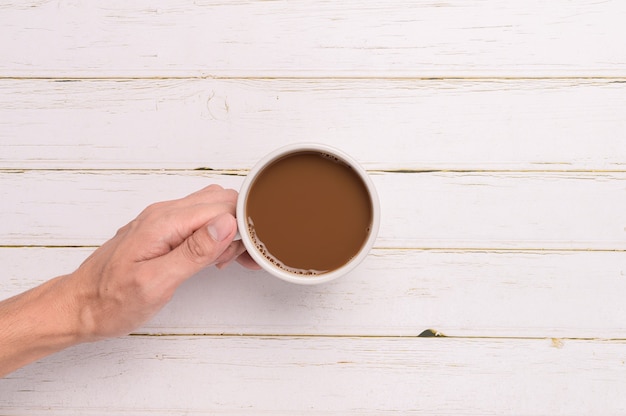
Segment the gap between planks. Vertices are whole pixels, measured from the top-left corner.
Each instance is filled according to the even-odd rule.
[[[126,335],[130,337],[170,337],[174,338],[189,337],[229,337],[270,339],[274,338],[279,339],[299,338],[304,339],[338,338],[367,339],[396,339],[419,338],[431,338],[467,340],[533,340],[542,341],[551,340],[553,343],[557,341],[588,341],[611,342],[626,342],[626,338],[600,337],[573,337],[505,336],[463,335],[448,336],[433,329],[426,329],[419,334],[396,335],[358,334],[302,334],[292,333],[288,334],[240,333],[230,333],[226,332],[214,333],[200,333],[196,332],[184,333],[151,333],[147,332],[143,333],[136,332]],[[433,332],[437,335],[421,335],[426,332]]]
[[[53,76],[22,76],[0,75],[0,80],[46,80],[58,82],[103,81],[111,80],[115,81],[132,80],[240,80],[244,81],[257,80],[320,80],[324,81],[331,80],[389,80],[442,81],[513,81],[517,80],[521,81],[554,80],[588,80],[611,81],[619,83],[626,83],[626,75],[532,75],[519,76],[511,75],[479,75],[469,76],[449,74],[416,76],[412,75],[315,75],[308,74],[300,75],[247,75],[238,76],[216,75],[204,75],[134,76],[81,76],[60,74]]]
[[[161,169],[151,168],[61,168],[0,168],[0,174],[17,174],[33,172],[50,173],[56,172],[81,173],[88,174],[111,173],[124,174],[122,173],[137,174],[201,174],[204,172],[209,172],[216,175],[235,176],[247,176],[250,170],[248,169],[216,169],[209,167],[198,167],[189,169],[177,168],[165,168]],[[392,174],[396,173],[405,174],[459,173],[492,173],[496,174],[521,173],[582,173],[599,174],[626,173],[626,162],[623,169],[547,169],[543,168],[531,169],[401,169],[367,169],[368,174]],[[553,162],[555,163],[542,163],[542,167],[551,165],[558,166],[566,165],[567,163]]]

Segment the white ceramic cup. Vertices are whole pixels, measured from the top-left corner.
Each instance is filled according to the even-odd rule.
[[[330,281],[344,275],[355,268],[366,257],[373,246],[378,231],[380,220],[380,210],[378,198],[374,185],[367,173],[353,158],[341,151],[327,145],[311,143],[302,143],[285,146],[266,155],[253,167],[247,176],[240,190],[236,209],[238,228],[242,241],[251,257],[266,271],[275,276],[289,282],[300,284],[316,284]],[[271,262],[259,251],[254,243],[247,224],[246,207],[247,196],[258,174],[266,167],[278,159],[294,153],[306,152],[307,151],[319,152],[331,155],[348,165],[358,174],[368,191],[371,202],[372,212],[372,221],[369,234],[357,255],[342,266],[331,271],[315,275],[300,275],[281,268]]]

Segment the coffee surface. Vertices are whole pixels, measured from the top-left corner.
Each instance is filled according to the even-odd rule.
[[[372,220],[372,204],[366,187],[359,175],[349,166],[333,157],[316,152],[300,152],[279,159],[262,170],[251,186],[246,205],[246,218],[255,244],[269,260],[286,270],[301,274],[319,274],[334,270],[344,265],[359,252],[370,232]]]

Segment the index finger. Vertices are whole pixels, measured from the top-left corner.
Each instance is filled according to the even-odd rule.
[[[188,205],[193,205],[206,202],[229,203],[236,204],[238,193],[235,189],[225,188],[217,184],[213,184],[192,193],[176,201],[182,204]]]

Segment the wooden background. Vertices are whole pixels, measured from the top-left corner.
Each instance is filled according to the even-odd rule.
[[[316,141],[339,147],[361,161],[371,174],[381,198],[382,222],[375,249],[358,270],[337,281],[314,287],[299,287],[235,265],[225,271],[207,270],[187,281],[157,318],[130,336],[71,348],[0,379],[0,415],[100,415],[293,414],[626,415],[626,3],[622,1],[553,0],[343,1],[286,0],[138,1],[0,1],[0,299],[76,268],[85,257],[151,202],[180,197],[213,182],[238,189],[249,168],[266,153],[289,142]],[[427,328],[445,336],[419,337]]]

